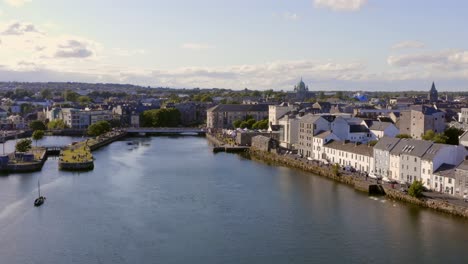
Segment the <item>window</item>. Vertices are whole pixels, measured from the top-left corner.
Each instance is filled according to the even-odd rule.
[[[425,173],[425,169],[423,167],[422,172]]]
[[[451,184],[452,183],[452,179],[448,179],[448,183]]]
[[[416,167],[414,167],[414,171],[416,172]]]
[[[415,156],[414,161],[417,162],[417,158]]]

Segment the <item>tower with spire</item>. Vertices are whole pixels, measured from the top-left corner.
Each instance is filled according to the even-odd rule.
[[[438,100],[438,91],[437,91],[434,83],[433,81],[432,86],[430,90],[428,95],[428,99],[430,102],[431,103],[436,103]]]

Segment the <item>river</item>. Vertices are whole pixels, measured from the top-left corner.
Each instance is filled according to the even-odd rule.
[[[149,138],[135,138],[116,142],[95,152],[95,168],[92,172],[78,173],[58,171],[57,158],[50,157],[41,172],[25,174],[11,174],[0,177],[0,263],[249,263],[371,263],[467,263],[466,250],[468,246],[468,221],[463,219],[361,193],[348,186],[336,183],[327,179],[287,168],[270,166],[232,154],[221,153],[213,154],[206,139],[198,137],[153,137]],[[77,139],[53,137],[42,140],[39,145],[53,145],[69,143]],[[38,178],[41,183],[41,191],[48,198],[42,207],[34,208],[33,201],[37,195]],[[12,149],[14,142],[6,143],[6,148]]]

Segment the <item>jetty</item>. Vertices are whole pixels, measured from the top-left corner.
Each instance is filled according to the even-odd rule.
[[[0,156],[0,173],[15,173],[30,172],[39,171],[42,169],[43,165],[47,159],[47,152],[45,148],[41,147],[35,147],[31,149],[31,151],[26,153],[20,152],[14,152],[7,155]]]

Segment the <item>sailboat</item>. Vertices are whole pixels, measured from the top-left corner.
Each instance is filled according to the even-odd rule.
[[[34,202],[34,206],[39,207],[37,206],[41,206],[44,202],[46,198],[43,196],[41,196],[40,191],[40,184],[38,179],[38,198],[36,198]]]

